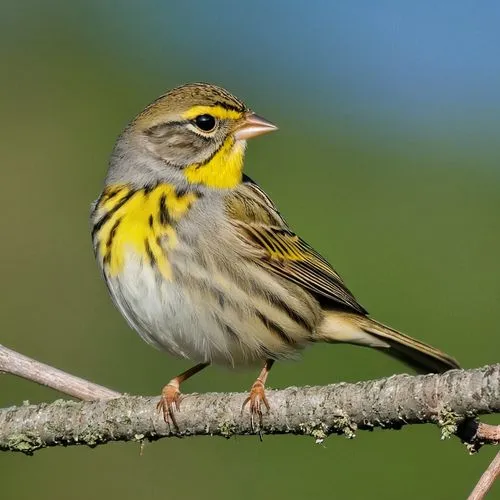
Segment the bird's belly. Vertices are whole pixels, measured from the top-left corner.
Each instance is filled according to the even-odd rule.
[[[310,332],[291,323],[284,323],[284,331],[290,326],[290,339],[281,332],[276,332],[277,322],[284,321],[280,316],[273,319],[273,327],[262,321],[262,310],[269,306],[261,304],[258,309],[248,306],[248,295],[240,289],[241,299],[233,288],[226,293],[227,300],[221,305],[221,298],[201,291],[204,286],[189,286],[184,282],[166,279],[134,252],[125,257],[122,271],[115,277],[107,277],[110,290],[116,304],[130,325],[146,341],[157,348],[198,363],[206,362],[232,366],[254,365],[267,358],[285,358],[294,357],[299,349],[308,342]],[[196,276],[204,271],[199,267]]]
[[[130,254],[125,260],[122,272],[117,276],[108,278],[108,283],[116,304],[132,328],[136,330],[143,339],[150,344],[173,355],[189,359],[195,362],[215,362],[223,364],[231,364],[229,345],[222,329],[209,309],[202,303],[195,304],[180,284],[167,280],[158,274],[157,270],[148,265],[138,256]]]

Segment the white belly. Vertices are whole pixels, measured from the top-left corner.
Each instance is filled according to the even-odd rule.
[[[118,277],[107,277],[110,290],[116,304],[132,328],[136,330],[145,341],[176,356],[186,358],[198,363],[207,362],[230,365],[243,364],[256,362],[240,343],[235,344],[224,330],[213,311],[208,305],[201,302],[194,303],[191,297],[183,291],[182,287],[172,281],[167,281],[160,277],[156,271],[148,265],[143,265],[142,259],[135,254],[130,253],[125,260],[124,268]]]

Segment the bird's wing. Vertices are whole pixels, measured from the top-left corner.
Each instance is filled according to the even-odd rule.
[[[323,302],[332,302],[332,306],[341,307],[362,314],[366,314],[365,310],[357,301],[345,285],[342,279],[323,257],[298,236],[291,231],[271,200],[260,187],[245,175],[242,184],[226,197],[226,212],[242,239],[256,250],[256,256],[259,264],[277,274],[307,289]]]

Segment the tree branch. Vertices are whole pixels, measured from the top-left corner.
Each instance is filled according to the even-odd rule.
[[[38,383],[79,399],[88,401],[93,400],[114,398],[120,396],[120,393],[77,377],[23,355],[0,344],[0,372],[10,373],[15,375]]]
[[[453,370],[440,375],[413,376],[399,375],[384,379],[350,384],[343,383],[321,387],[290,388],[278,391],[267,391],[272,411],[264,416],[261,434],[308,434],[320,441],[330,434],[335,433],[353,437],[357,429],[398,429],[407,424],[435,423],[440,426],[443,438],[457,433],[476,445],[499,440],[492,427],[476,423],[467,417],[500,412],[500,364],[472,370]],[[0,409],[0,449],[32,453],[38,449],[50,446],[83,444],[93,446],[111,441],[139,441],[171,436],[215,435],[224,436],[253,434],[248,413],[240,409],[247,394],[235,393],[190,394],[183,399],[181,409],[177,416],[178,429],[168,426],[156,409],[157,397],[122,396],[116,399],[88,402],[57,401],[51,404],[31,405]],[[481,429],[489,429],[493,440],[482,434]]]
[[[486,495],[492,486],[494,482],[500,475],[500,451],[495,457],[487,469],[482,475],[471,494],[468,498],[468,500],[482,500]]]

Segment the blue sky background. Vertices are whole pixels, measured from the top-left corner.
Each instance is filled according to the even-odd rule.
[[[177,2],[173,8],[171,2],[122,2],[119,13],[115,1],[96,4],[102,15],[100,28],[107,31],[117,57],[124,57],[123,43],[127,43],[127,54],[163,73],[168,73],[168,59],[180,50],[186,66],[195,79],[234,73],[250,88],[280,90],[284,92],[284,102],[297,93],[320,114],[342,113],[357,121],[376,122],[383,119],[383,129],[389,134],[460,136],[460,142],[474,140],[491,145],[496,142],[500,121],[500,4],[494,1],[422,2],[395,1],[285,2],[269,2],[259,0],[251,2]]]
[[[297,119],[311,111],[327,121],[329,114],[344,118],[346,128],[366,125],[375,139],[407,138],[450,141],[458,147],[495,148],[500,126],[500,4],[492,0],[479,2],[465,1],[420,2],[398,1],[306,1],[244,2],[227,1],[193,2],[91,0],[86,2],[6,2],[1,22],[5,30],[14,29],[16,33],[9,40],[15,43],[30,36],[31,27],[43,27],[43,21],[59,22],[65,44],[69,35],[85,40],[89,51],[104,53],[108,63],[127,68],[140,81],[141,71],[152,72],[177,84],[191,79],[216,81],[251,98],[266,92],[279,110],[296,104]],[[19,32],[19,23],[30,28]]]

